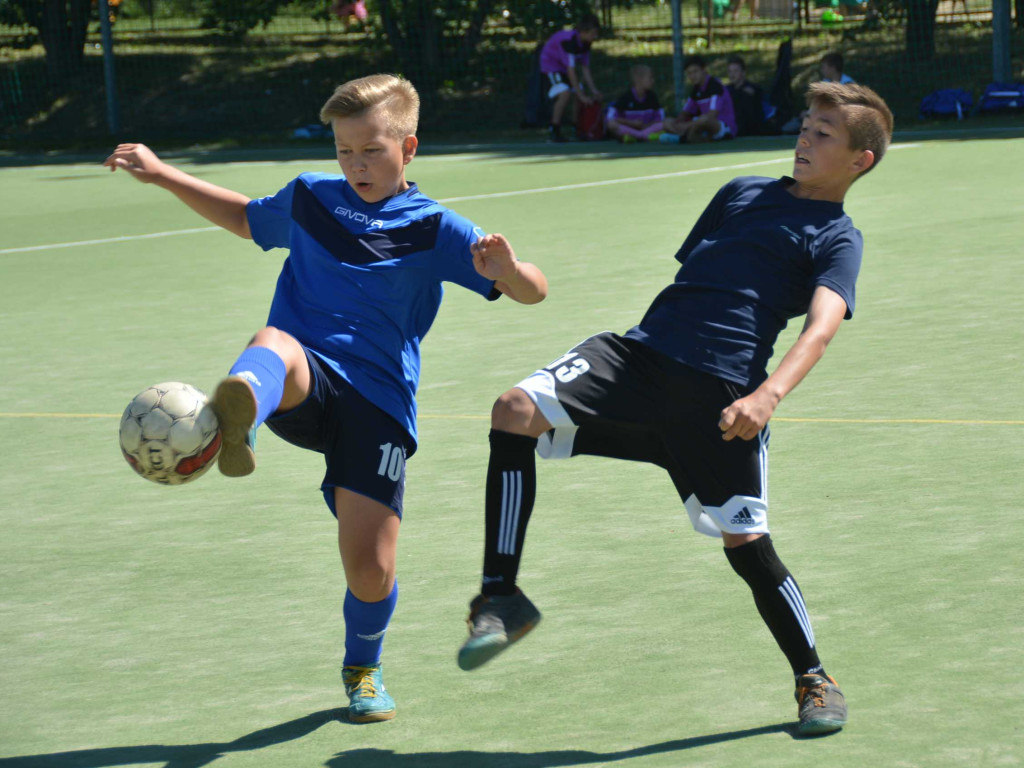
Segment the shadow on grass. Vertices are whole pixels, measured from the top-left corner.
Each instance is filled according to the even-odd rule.
[[[152,744],[102,748],[0,758],[0,768],[102,768],[107,766],[164,763],[164,768],[198,768],[209,764],[226,754],[258,750],[301,738],[332,721],[346,722],[346,709],[340,708],[315,712],[297,719],[255,731],[230,742],[213,742],[185,745]]]
[[[795,734],[796,723],[782,723],[757,728],[668,741],[631,749],[605,753],[582,750],[554,750],[542,752],[493,752],[468,750],[398,753],[385,749],[366,748],[337,753],[324,764],[330,768],[345,768],[349,766],[368,766],[372,768],[448,768],[479,766],[490,768],[553,768],[619,761],[644,756],[679,751],[746,738],[777,733]],[[318,711],[278,725],[256,731],[229,742],[211,742],[187,745],[152,744],[79,750],[46,754],[0,757],[0,768],[101,768],[126,765],[163,763],[163,768],[201,768],[230,753],[254,751],[302,738],[330,722],[347,723],[345,708]]]
[[[610,763],[659,754],[681,752],[689,749],[775,733],[787,733],[795,737],[797,723],[781,723],[762,727],[668,741],[630,749],[610,752],[596,752],[584,750],[556,750],[537,752],[495,752],[468,750],[441,752],[417,752],[400,754],[386,749],[365,748],[339,753],[325,763],[328,768],[347,768],[351,766],[365,766],[369,768],[557,768]]]

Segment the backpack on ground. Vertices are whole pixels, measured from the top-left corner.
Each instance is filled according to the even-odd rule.
[[[976,111],[987,112],[1024,109],[1024,84],[1016,83],[991,83],[986,88],[978,102]]]
[[[941,89],[925,96],[920,105],[919,113],[922,118],[956,117],[958,119],[962,119],[969,114],[973,104],[973,96],[968,92],[961,89]]]
[[[605,138],[604,108],[601,101],[595,99],[589,104],[580,104],[577,117],[576,131],[578,139],[585,141],[601,140]]]

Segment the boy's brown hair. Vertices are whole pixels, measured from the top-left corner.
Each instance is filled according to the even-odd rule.
[[[320,111],[320,120],[327,125],[334,118],[346,118],[356,116],[374,109],[380,109],[384,112],[389,134],[400,141],[407,136],[415,135],[418,125],[420,101],[417,91],[409,81],[391,74],[377,74],[352,80],[337,87]]]
[[[877,166],[882,159],[891,140],[894,122],[892,114],[884,100],[870,88],[855,84],[841,84],[833,82],[816,82],[809,86],[806,96],[808,107],[841,108],[845,126],[850,135],[849,148],[855,150],[870,150],[874,156],[874,163],[858,176],[862,176]]]

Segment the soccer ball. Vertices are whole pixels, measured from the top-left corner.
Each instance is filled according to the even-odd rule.
[[[167,382],[151,386],[139,394],[130,402],[121,419],[119,431],[120,446],[125,460],[141,476],[153,482],[168,485],[184,484],[201,476],[212,466],[221,446],[221,438],[215,413],[207,404],[207,396],[195,387],[179,382]]]

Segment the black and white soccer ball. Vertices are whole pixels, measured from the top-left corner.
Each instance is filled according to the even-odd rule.
[[[121,419],[119,432],[120,444],[124,458],[139,475],[148,480],[165,485],[180,485],[200,477],[213,465],[220,449],[221,439],[217,419],[203,392],[191,385],[179,382],[165,382],[149,387],[140,393],[130,402]]]

